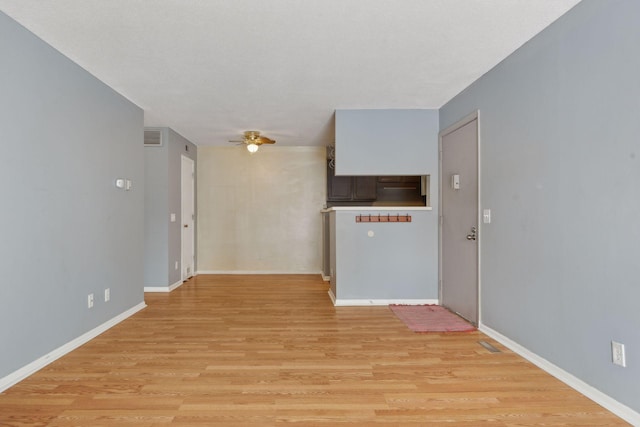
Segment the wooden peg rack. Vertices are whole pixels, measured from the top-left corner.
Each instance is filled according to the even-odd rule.
[[[400,223],[411,222],[411,215],[401,215],[397,214],[393,215],[391,214],[383,215],[377,214],[379,215],[357,215],[355,218],[357,223],[387,222],[390,223]]]

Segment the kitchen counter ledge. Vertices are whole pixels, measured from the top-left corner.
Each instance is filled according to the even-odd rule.
[[[321,210],[321,213],[326,213],[334,211],[431,211],[433,207],[425,206],[337,206],[335,207],[326,208]]]

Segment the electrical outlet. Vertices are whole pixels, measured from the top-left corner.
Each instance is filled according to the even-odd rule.
[[[613,341],[611,342],[612,358],[613,363],[622,367],[626,367],[625,348],[624,344]]]
[[[106,288],[104,291],[104,301],[107,302],[110,300],[110,288]]]
[[[179,266],[179,262],[177,260],[175,263],[175,270],[178,270]]]
[[[94,294],[92,293],[88,295],[87,304],[88,304],[88,308],[92,308],[94,305]]]

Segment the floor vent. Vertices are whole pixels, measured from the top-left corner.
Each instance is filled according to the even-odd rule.
[[[144,146],[162,146],[162,132],[159,130],[145,130],[144,133]]]
[[[485,341],[478,341],[479,344],[483,347],[489,351],[493,353],[497,353],[502,352],[489,343]]]

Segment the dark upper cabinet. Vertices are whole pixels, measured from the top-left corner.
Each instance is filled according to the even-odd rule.
[[[372,201],[380,204],[415,205],[422,205],[424,201],[421,195],[420,176],[335,176],[335,170],[327,163],[327,205],[358,206],[372,205]]]
[[[356,177],[348,176],[335,176],[335,170],[327,164],[327,201],[356,201],[360,202],[369,201],[373,201],[376,199],[377,181],[375,176],[360,176]]]
[[[329,168],[327,172],[327,179],[328,185],[327,194],[328,200],[337,201],[346,201],[351,200],[352,196],[352,177],[346,176],[336,176],[333,174],[334,170]]]
[[[397,204],[422,204],[424,201],[421,192],[421,176],[377,176],[377,201],[382,203]]]
[[[356,177],[353,177],[353,196],[354,200],[375,200],[377,197],[377,182],[375,176],[360,176]]]

